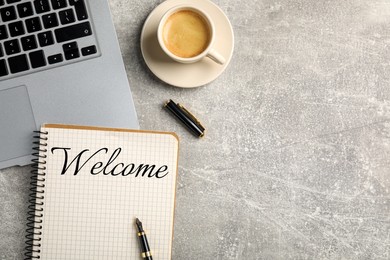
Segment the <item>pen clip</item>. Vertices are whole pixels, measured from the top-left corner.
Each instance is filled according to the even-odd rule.
[[[181,104],[177,103],[178,106],[182,111],[183,112],[195,123],[200,127],[203,129],[201,130],[205,130],[204,126],[203,126],[197,118],[189,111],[183,106]]]

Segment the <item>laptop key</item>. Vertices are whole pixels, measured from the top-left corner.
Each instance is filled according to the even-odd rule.
[[[57,54],[49,56],[48,59],[49,64],[53,64],[58,63],[63,61],[63,57],[61,53],[59,54]]]
[[[39,14],[50,11],[49,0],[34,0],[34,4],[36,12]]]
[[[71,6],[74,6],[75,8],[77,19],[81,21],[82,20],[88,19],[88,16],[86,8],[84,1],[85,0],[69,0]]]
[[[0,60],[0,77],[8,75],[8,71],[7,69],[6,62],[3,58],[3,60]]]
[[[65,55],[65,59],[68,60],[74,59],[80,57],[80,55],[77,42],[71,42],[63,45],[63,50]]]
[[[19,2],[22,0],[7,0],[8,5],[9,4]]]
[[[39,19],[39,17],[32,17],[34,18],[26,19],[25,21],[26,27],[28,32],[30,33],[40,31],[42,28],[41,23]]]
[[[28,35],[30,36],[23,37],[21,38],[21,42],[23,50],[26,51],[32,50],[38,48],[37,43],[34,35]]]
[[[78,49],[72,49],[74,50],[70,50],[64,53],[65,57],[66,60],[70,60],[75,59],[80,57],[80,54]]]
[[[4,22],[6,22],[14,20],[17,18],[16,10],[15,10],[14,6],[8,6],[10,7],[5,7],[1,9],[0,10],[0,14],[3,21]]]
[[[19,13],[19,17],[22,18],[30,16],[34,14],[33,9],[31,2],[25,2],[27,3],[22,3],[17,5],[18,13]]]
[[[7,26],[9,26],[9,31],[11,36],[14,37],[19,36],[24,34],[25,32],[24,28],[23,23],[22,21],[18,21],[16,22],[11,23]]]
[[[41,50],[37,50],[39,51],[36,51],[29,53],[29,56],[32,68],[36,68],[45,66],[46,64],[46,59],[43,51]]]
[[[58,26],[58,20],[56,16],[56,13],[49,13],[51,14],[43,15],[42,18],[43,24],[45,29],[53,28],[54,27]]]
[[[51,0],[52,5],[53,9],[57,10],[58,9],[67,7],[67,5],[66,0]]]
[[[54,44],[54,40],[53,35],[51,31],[47,31],[38,34],[38,38],[40,46],[43,47]]]
[[[67,50],[78,49],[78,45],[76,41],[72,42],[64,44],[63,43],[63,48],[64,52],[69,51]]]
[[[5,25],[0,25],[0,40],[3,40],[8,38],[8,35],[7,30]]]
[[[29,67],[27,57],[25,54],[20,54],[22,55],[15,56],[8,59],[8,62],[11,73],[16,73],[24,71],[29,70]]]
[[[65,57],[67,60],[76,58],[80,56],[79,53],[78,44],[75,40],[74,42],[70,42],[65,44],[63,44],[63,49],[65,56]]]
[[[0,0],[0,6],[4,5],[5,4],[4,0]]]
[[[5,41],[4,44],[5,51],[7,55],[10,55],[15,54],[20,52],[20,47],[17,39],[12,39],[14,40]]]
[[[87,36],[91,35],[92,33],[91,27],[89,22],[83,22],[83,23],[72,25],[65,27],[57,29],[53,32],[55,32],[56,39],[58,43],[73,40]]]
[[[68,24],[74,22],[75,22],[75,18],[74,13],[72,9],[65,9],[67,10],[60,11],[59,14],[60,20],[62,25]]]
[[[0,43],[0,57],[3,57],[4,55],[1,45]]]
[[[81,52],[83,56],[86,56],[94,54],[97,52],[96,46],[94,45],[86,47],[85,47],[81,49]]]

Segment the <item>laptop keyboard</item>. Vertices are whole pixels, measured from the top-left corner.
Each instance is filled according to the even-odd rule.
[[[97,46],[97,42],[93,32],[87,6],[84,0],[0,0],[0,80],[11,78],[13,77],[64,65],[99,56],[100,54]]]

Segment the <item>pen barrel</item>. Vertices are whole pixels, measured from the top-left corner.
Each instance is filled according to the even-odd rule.
[[[141,256],[143,259],[152,260],[152,257],[150,249],[147,238],[144,232],[139,232],[138,235],[141,248]]]
[[[171,100],[165,104],[165,107],[182,123],[194,134],[198,137],[202,137],[204,135],[204,131],[205,129],[193,119],[191,115],[190,115],[182,109],[175,103]]]

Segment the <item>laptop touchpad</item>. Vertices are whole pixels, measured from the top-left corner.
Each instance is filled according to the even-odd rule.
[[[3,161],[17,158],[22,156],[30,155],[32,150],[33,132],[36,128],[35,122],[27,90],[25,86],[22,86],[0,91],[0,162]]]

